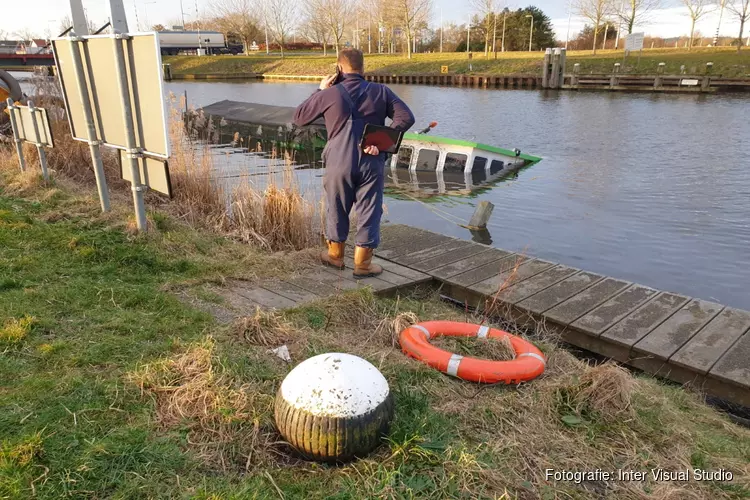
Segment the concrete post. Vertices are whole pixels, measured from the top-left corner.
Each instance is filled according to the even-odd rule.
[[[613,89],[618,86],[619,80],[619,76],[621,65],[620,63],[615,63],[614,66],[613,72],[611,76],[610,83],[610,88]]]
[[[488,201],[481,201],[478,205],[468,225],[468,229],[485,229],[494,209],[494,205]]]
[[[709,91],[711,82],[711,76],[713,68],[713,62],[708,62],[706,66],[706,72],[704,77],[702,81],[701,90],[705,92]]]
[[[163,65],[163,77],[165,81],[172,81],[173,77],[172,74],[171,64],[165,63]]]
[[[657,89],[661,89],[663,86],[663,77],[665,69],[665,63],[659,63],[657,70],[657,75],[654,82],[654,88]]]
[[[555,89],[559,89],[560,66],[561,52],[559,48],[555,48],[552,59],[552,71],[551,78],[549,83],[551,88]]]
[[[580,66],[579,62],[574,64],[573,74],[571,78],[571,86],[575,88],[579,87],[578,86],[579,77],[580,73]]]
[[[552,54],[552,48],[546,48],[543,63],[542,88],[546,89],[549,87],[550,77],[550,65]]]
[[[561,49],[560,68],[560,74],[558,82],[558,88],[562,87],[564,83],[564,78],[566,70],[567,49]]]

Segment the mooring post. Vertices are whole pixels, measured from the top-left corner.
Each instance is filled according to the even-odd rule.
[[[163,65],[163,76],[165,81],[172,81],[172,75],[171,64],[165,63]]]
[[[474,230],[481,229],[485,229],[494,209],[494,205],[488,201],[480,201],[468,224],[468,228]]]
[[[711,75],[713,67],[713,63],[709,61],[706,65],[706,70],[705,75],[702,81],[701,91],[705,92],[709,91],[711,82]]]
[[[37,148],[43,177],[45,181],[49,181],[49,176],[47,166],[46,152],[44,149],[44,145],[38,140],[40,139],[39,126],[37,119],[36,110],[32,101],[28,101],[27,105],[29,110],[33,126],[35,139],[37,140],[35,144]]]
[[[147,231],[147,223],[144,199],[144,191],[148,188],[141,184],[139,164],[143,157],[143,151],[137,147],[135,132],[135,124],[132,109],[124,55],[124,47],[130,37],[122,34],[114,34],[113,39],[113,44],[115,63],[115,70],[117,75],[126,136],[127,156],[131,173],[131,189],[134,203],[137,227],[141,231]],[[127,169],[127,164],[122,166]]]
[[[559,48],[555,48],[553,53],[552,62],[552,73],[550,81],[550,87],[554,89],[560,88],[559,87],[560,62],[561,58],[561,51]]]
[[[661,89],[663,85],[663,77],[665,69],[665,63],[661,62],[663,63],[659,63],[657,70],[657,75],[654,82],[654,88],[657,89]]]
[[[615,63],[614,66],[613,72],[611,76],[610,83],[610,89],[614,89],[618,84],[618,78],[621,66],[621,64],[619,63]]]
[[[12,99],[8,97],[7,101],[7,108],[10,118],[12,131],[13,133],[13,138],[18,156],[21,172],[25,171],[26,167],[22,144],[18,130],[18,124],[15,117],[14,111],[15,107]]]
[[[546,48],[545,52],[543,64],[542,87],[545,89],[549,87],[550,75],[550,66],[552,54],[552,48]]]
[[[562,88],[564,83],[564,79],[566,68],[567,50],[564,48],[561,49],[560,65],[558,82],[557,89]]]
[[[573,74],[571,78],[571,86],[575,88],[578,88],[578,84],[580,72],[580,66],[579,62],[574,64]]]

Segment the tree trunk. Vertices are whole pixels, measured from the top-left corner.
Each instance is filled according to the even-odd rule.
[[[243,51],[246,56],[249,55],[249,47],[248,38],[246,37],[242,37],[243,47]]]
[[[408,59],[412,59],[412,39],[409,28],[408,30],[407,28],[407,57]]]
[[[693,47],[694,34],[695,30],[696,19],[694,17],[692,20],[690,34],[688,46],[688,50],[691,51]]]
[[[744,39],[743,40],[744,32],[744,27],[746,20],[747,19],[743,16],[740,20],[740,29],[738,43],[738,54],[740,53],[742,48]]]
[[[593,55],[596,55],[597,51],[598,26],[597,25],[594,29],[593,51]]]

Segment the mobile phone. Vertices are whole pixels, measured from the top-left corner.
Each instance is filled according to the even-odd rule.
[[[335,77],[331,85],[335,85],[341,82],[343,78],[343,74],[341,70],[341,67],[337,64],[336,66]]]

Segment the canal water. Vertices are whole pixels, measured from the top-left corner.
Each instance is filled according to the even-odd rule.
[[[478,201],[489,200],[497,206],[489,226],[492,245],[630,281],[750,310],[750,98],[742,94],[709,96],[468,89],[391,85],[392,89],[413,108],[419,127],[436,120],[439,124],[433,134],[522,150],[543,157],[543,161],[472,196],[388,196],[386,221],[413,225],[468,240],[473,235],[454,221],[468,221]],[[166,89],[178,95],[186,91],[190,105],[201,106],[225,99],[295,107],[316,89],[316,83],[209,82],[170,82]],[[298,171],[304,190],[318,197],[323,172],[319,170]],[[226,183],[257,162],[252,157],[236,172],[230,171],[238,162],[227,162]]]
[[[434,134],[514,148],[544,157],[542,162],[474,197],[451,196],[427,201],[401,197],[388,198],[388,222],[409,224],[470,240],[472,234],[451,221],[469,219],[477,202],[486,199],[497,205],[489,228],[493,245],[658,288],[750,310],[750,98],[743,95],[694,96],[645,94],[552,92],[511,90],[505,91],[394,85],[390,86],[414,109],[418,125],[439,121]],[[315,83],[208,83],[172,82],[167,87],[177,95],[186,90],[189,102],[198,106],[225,99],[289,106],[297,105],[316,89]],[[322,171],[310,171],[318,183]]]

